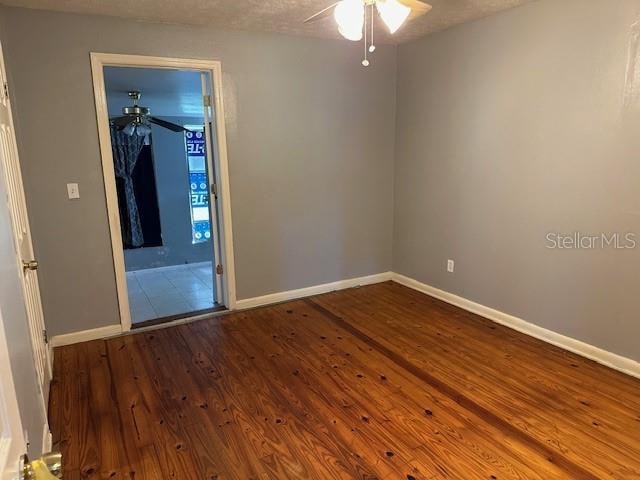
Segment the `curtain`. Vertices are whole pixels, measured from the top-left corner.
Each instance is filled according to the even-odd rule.
[[[129,136],[113,127],[111,127],[111,141],[113,153],[115,174],[123,183],[124,201],[120,204],[125,206],[125,211],[120,211],[121,226],[123,239],[123,243],[138,247],[144,245],[144,240],[140,218],[135,193],[134,184],[132,176],[140,153],[144,145],[144,137],[136,135]]]

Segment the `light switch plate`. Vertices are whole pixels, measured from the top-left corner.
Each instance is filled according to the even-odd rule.
[[[454,273],[454,271],[455,265],[454,260],[450,259],[447,262],[447,271],[450,273]]]
[[[79,191],[79,187],[77,183],[68,183],[67,185],[68,197],[70,199],[79,199],[80,197]]]

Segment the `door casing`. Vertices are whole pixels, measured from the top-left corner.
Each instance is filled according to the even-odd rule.
[[[17,478],[20,456],[26,452],[26,446],[16,393],[14,380],[9,357],[3,318],[0,311],[0,480],[8,480]]]
[[[223,298],[226,307],[230,310],[236,309],[236,289],[230,197],[230,188],[222,90],[222,67],[220,61],[211,60],[174,58],[91,52],[90,57],[104,182],[110,233],[122,332],[130,331],[132,324],[127,291],[126,274],[113,160],[108,119],[107,101],[104,80],[104,66],[191,70],[210,74],[212,83],[216,135],[217,139],[217,156],[209,166],[216,176],[217,199],[210,195],[210,203],[216,211],[222,229],[221,236],[221,258],[224,271],[222,278]]]

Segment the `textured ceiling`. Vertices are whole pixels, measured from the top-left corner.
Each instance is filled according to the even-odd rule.
[[[328,38],[340,38],[332,17],[307,25],[303,24],[304,19],[333,3],[336,0],[0,0],[4,5],[57,11],[114,16],[146,21],[198,25],[208,25],[231,29],[274,32]],[[400,43],[462,23],[483,17],[502,10],[518,6],[534,0],[426,0],[434,7],[431,12],[406,24],[392,38],[379,27],[376,41],[386,43]]]

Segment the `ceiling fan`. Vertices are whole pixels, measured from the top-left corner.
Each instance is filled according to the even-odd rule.
[[[124,106],[122,109],[122,116],[110,119],[110,124],[114,126],[120,131],[130,136],[136,135],[144,138],[145,146],[150,144],[151,123],[159,126],[170,130],[176,132],[188,131],[189,130],[180,125],[161,119],[157,117],[151,116],[150,108],[138,105],[142,93],[138,91],[129,91],[128,95],[134,104],[130,106]]]
[[[374,8],[393,35],[408,19],[413,19],[429,12],[432,6],[420,0],[340,0],[306,19],[304,23],[310,23],[328,17],[333,12],[334,19],[338,25],[338,30],[342,36],[351,41],[360,41],[364,38],[365,51],[362,66],[369,66],[368,53],[375,52],[374,35]]]

